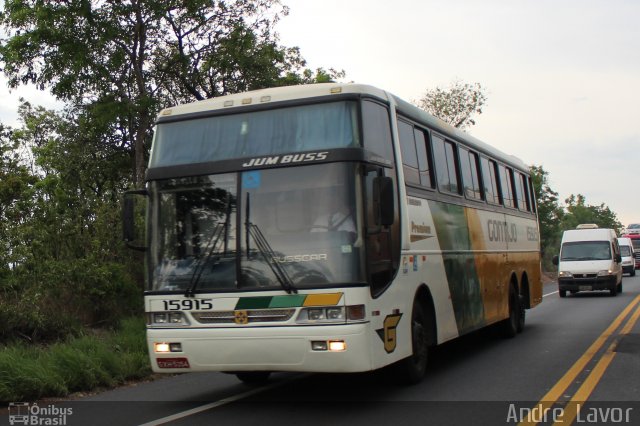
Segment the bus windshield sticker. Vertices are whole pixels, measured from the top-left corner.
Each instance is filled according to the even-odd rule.
[[[246,189],[255,189],[261,187],[261,171],[251,171],[243,173],[242,185]]]

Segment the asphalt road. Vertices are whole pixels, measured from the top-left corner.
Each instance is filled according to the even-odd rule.
[[[432,356],[429,374],[421,384],[409,387],[397,386],[388,372],[348,375],[276,373],[268,385],[254,388],[241,384],[234,376],[217,373],[184,374],[107,392],[80,400],[62,403],[41,403],[40,409],[48,409],[52,414],[41,414],[39,418],[60,419],[58,424],[77,425],[128,425],[151,424],[194,425],[348,424],[352,425],[517,424],[528,418],[533,424],[546,420],[546,424],[640,424],[640,321],[635,322],[640,314],[640,274],[636,277],[624,276],[622,293],[615,297],[600,292],[584,293],[560,299],[554,284],[545,287],[543,304],[527,312],[527,323],[524,332],[513,339],[502,339],[493,329],[485,330],[438,347]]]

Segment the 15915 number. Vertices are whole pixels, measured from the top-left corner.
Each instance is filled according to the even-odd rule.
[[[209,310],[213,308],[212,299],[186,299],[182,300],[163,300],[164,309],[165,311],[188,310]]]

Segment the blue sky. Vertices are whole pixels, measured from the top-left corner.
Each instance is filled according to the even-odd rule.
[[[489,97],[482,113],[468,132],[484,141],[531,164],[541,165],[550,173],[550,183],[563,199],[574,193],[583,193],[590,204],[606,203],[624,224],[640,221],[640,198],[635,194],[634,181],[640,178],[640,27],[640,1],[630,0],[393,0],[324,0],[320,2],[305,0],[283,0],[291,12],[277,25],[281,43],[287,46],[298,46],[311,67],[332,67],[346,70],[346,81],[370,84],[392,92],[409,101],[416,99],[428,88],[448,85],[455,79],[483,84]],[[14,125],[18,96],[49,107],[55,106],[53,100],[29,87],[9,94],[5,81],[0,78],[0,122]]]

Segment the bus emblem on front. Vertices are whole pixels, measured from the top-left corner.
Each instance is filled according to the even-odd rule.
[[[249,322],[248,314],[246,310],[241,310],[237,311],[234,311],[234,322],[241,325],[246,324]]]
[[[399,313],[397,314],[388,315],[385,319],[383,323],[383,328],[376,330],[377,333],[382,340],[384,344],[384,348],[387,353],[391,353],[395,351],[397,343],[396,339],[397,333],[396,329],[399,322],[403,314]]]

